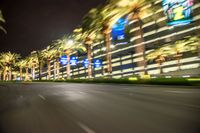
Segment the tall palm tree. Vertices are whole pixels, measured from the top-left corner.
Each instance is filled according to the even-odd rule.
[[[0,11],[0,23],[3,22],[1,23],[5,23],[5,19],[4,19],[1,9]],[[7,31],[3,28],[4,27],[0,25],[0,30],[2,30],[5,34],[6,32]]]
[[[70,79],[70,73],[71,69],[70,62],[70,56],[73,52],[81,50],[82,50],[86,49],[82,46],[83,45],[72,38],[74,37],[70,36],[63,36],[62,38],[57,40],[57,44],[59,47],[59,51],[65,52],[65,55],[66,53],[68,63],[66,68],[67,74],[67,78]]]
[[[19,67],[20,80],[23,80],[23,68],[26,68],[26,60],[21,60],[15,64],[17,65],[15,66]]]
[[[32,62],[32,59],[31,61],[30,57],[31,56],[27,57],[24,59],[25,63],[25,81],[29,81],[30,80],[29,73],[29,68],[33,67],[31,66]]]
[[[85,22],[84,20],[83,27],[85,28],[79,28],[74,30],[73,35],[74,40],[79,43],[79,47],[81,46],[85,46],[86,49],[82,48],[84,50],[82,51],[87,51],[88,65],[88,78],[92,78],[92,46],[94,42],[98,40],[98,41],[102,38],[100,33],[98,30],[94,29],[95,28],[91,26],[90,23],[86,22],[88,19],[87,20],[85,16]]]
[[[37,54],[35,52],[37,51],[33,51],[30,56],[29,58],[31,67],[32,78],[34,81],[35,77],[35,70],[39,63],[39,61],[37,57]]]
[[[155,60],[157,63],[159,67],[159,74],[162,74],[163,73],[162,68],[162,64],[166,59],[167,55],[168,57],[170,53],[170,48],[168,47],[162,47],[160,48],[155,50],[151,52],[146,55],[146,59],[147,61],[151,61]]]
[[[0,82],[2,79],[2,72],[4,71],[0,70]]]
[[[110,44],[111,46],[111,33],[113,25],[122,17],[126,15],[130,12],[133,11],[129,7],[115,4],[120,2],[119,1],[119,0],[115,1],[112,1],[108,2],[108,4],[102,7],[102,6],[93,9],[89,11],[89,12],[83,19],[82,27],[84,31],[85,28],[87,32],[88,31],[89,31],[87,37],[89,40],[93,40],[91,38],[92,35],[96,33],[96,31],[103,31],[106,46],[106,50],[107,68],[108,74],[111,75],[112,71],[112,64],[111,60],[112,60]],[[90,42],[92,41],[88,41]]]
[[[100,40],[98,39],[103,39],[102,35],[104,35],[104,37],[106,44],[106,53],[107,67],[107,71],[110,76],[112,72],[111,53],[111,49],[110,47],[111,43],[111,39],[110,35],[112,26],[116,23],[118,19],[124,15],[123,13],[119,13],[117,10],[119,9],[114,8],[113,5],[107,5],[104,7],[100,6],[96,8],[91,9],[88,14],[87,13],[83,19],[82,25],[83,31],[86,34],[85,39],[85,43],[87,47],[88,51],[88,57],[92,56],[90,55],[89,55],[91,50],[91,46],[95,40],[95,39]],[[88,61],[91,62],[89,57]],[[87,67],[90,69],[91,66]],[[90,64],[92,63],[88,63]]]
[[[52,49],[53,49],[55,53],[53,58],[55,58],[54,67],[54,79],[59,79],[60,77],[60,58],[62,55],[63,51],[60,51],[60,48],[58,44],[57,46],[57,41],[54,41],[52,45]]]
[[[1,61],[0,63],[0,82],[2,79],[3,67],[3,65]]]
[[[189,43],[184,40],[178,40],[180,41],[176,41],[175,44],[170,45],[167,47],[170,47],[170,52],[172,56],[173,54],[173,56],[177,61],[178,70],[180,70],[181,65],[180,61],[183,55],[183,52],[185,52],[189,50],[189,46],[187,44]]]
[[[4,53],[1,53],[0,56],[0,62],[2,62],[4,66],[4,73],[3,80],[7,80],[6,79],[6,75],[8,78],[7,78],[8,80],[12,80],[12,68],[15,63],[21,56],[19,54],[8,52]],[[9,76],[7,76],[7,72],[8,72]]]
[[[200,57],[200,37],[198,36],[189,36],[187,37],[186,37],[185,41],[188,42],[187,47],[188,45],[188,50],[191,51],[197,52],[199,57]]]
[[[44,62],[44,58],[42,52],[40,51],[33,51],[30,56],[30,59],[29,57],[32,67],[32,78],[34,81],[35,77],[35,70],[37,66],[39,71],[39,73],[38,71],[39,75],[39,80],[41,80],[42,67]]]
[[[124,13],[128,14],[128,19],[131,20],[136,20],[135,27],[139,27],[139,31],[138,29],[135,33],[135,36],[139,36],[141,38],[137,39],[136,40],[136,44],[140,44],[135,47],[135,52],[138,53],[142,53],[143,61],[137,63],[137,66],[140,67],[144,66],[144,68],[143,73],[146,74],[146,70],[145,69],[146,65],[145,58],[145,45],[143,44],[144,40],[143,33],[142,25],[142,21],[141,18],[146,15],[153,11],[151,10],[153,9],[143,9],[143,7],[146,3],[147,4],[154,2],[156,0],[110,0],[110,4],[115,5],[115,8],[120,9],[117,11],[121,12],[125,12]]]
[[[53,49],[49,47],[46,47],[48,48],[43,51],[41,52],[43,53],[41,53],[44,58],[47,62],[48,71],[47,69],[48,72],[48,76],[47,79],[50,80],[51,78],[51,61],[54,57],[56,53],[55,49]]]

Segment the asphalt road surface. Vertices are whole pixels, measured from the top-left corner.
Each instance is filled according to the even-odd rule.
[[[0,84],[0,132],[3,133],[200,133],[200,89],[197,87],[181,87],[138,85],[91,84],[53,83],[34,83],[32,84]]]

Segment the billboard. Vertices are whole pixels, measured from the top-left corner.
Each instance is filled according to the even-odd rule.
[[[88,59],[84,59],[83,61],[83,65],[86,69],[89,65],[89,63]]]
[[[129,32],[127,31],[128,27],[128,21],[127,17],[122,17],[124,18],[121,18],[113,25],[112,30],[112,39],[114,43],[120,44],[124,44],[128,43],[126,41],[128,38],[128,34]]]
[[[192,22],[192,8],[194,0],[163,0],[162,5],[163,5],[163,9],[166,15],[167,15],[168,21],[168,25],[175,26],[184,25],[188,24]]]
[[[76,66],[78,62],[78,58],[76,56],[72,56],[70,59],[70,65],[72,66]]]
[[[94,61],[94,68],[98,68],[102,67],[102,61],[98,59],[97,59],[95,60]]]
[[[60,62],[63,66],[64,65],[68,64],[67,56],[65,55],[64,55],[60,58]]]

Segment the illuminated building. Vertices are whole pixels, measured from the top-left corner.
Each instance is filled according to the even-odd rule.
[[[169,4],[170,0],[156,0],[153,4],[145,5],[145,8],[149,8],[153,9],[156,7],[160,7],[156,11],[149,14],[141,18],[142,22],[142,28],[144,41],[141,42],[137,40],[142,38],[140,35],[136,36],[136,33],[140,28],[136,25],[137,21],[135,20],[123,23],[128,23],[128,27],[130,28],[128,36],[124,35],[123,29],[123,25],[118,24],[121,32],[116,35],[117,31],[113,31],[112,34],[115,34],[114,38],[118,40],[113,42],[111,46],[112,52],[112,78],[118,78],[127,77],[135,75],[140,75],[144,74],[144,68],[147,73],[153,77],[163,76],[168,77],[174,76],[185,77],[193,77],[200,76],[200,57],[198,52],[189,51],[181,53],[180,64],[180,68],[177,64],[177,58],[167,58],[162,64],[162,74],[159,73],[159,68],[158,64],[154,61],[152,62],[146,61],[146,66],[138,67],[137,63],[143,61],[142,54],[144,53],[136,53],[135,47],[142,45],[146,46],[145,47],[145,55],[167,44],[173,45],[176,41],[181,40],[185,37],[190,36],[200,36],[200,2],[191,0],[172,0],[177,2]],[[105,45],[103,41],[93,45],[93,60],[99,59],[102,60],[102,67],[100,67],[93,69],[93,77],[102,77],[107,75],[106,68],[106,50]],[[83,64],[84,59],[88,57],[78,57],[79,62],[77,66],[73,66],[71,72],[71,78],[87,78],[87,68]],[[61,77],[65,78],[66,76],[65,66],[61,66],[60,78]],[[190,7],[184,8],[186,3]],[[46,71],[43,75],[45,80]],[[52,71],[52,79],[53,77],[53,69]],[[173,13],[175,14],[170,14],[170,12]],[[179,6],[182,4],[183,6]]]

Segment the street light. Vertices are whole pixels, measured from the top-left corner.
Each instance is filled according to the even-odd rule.
[[[72,45],[74,43],[73,40],[68,40],[67,43],[68,45]]]

